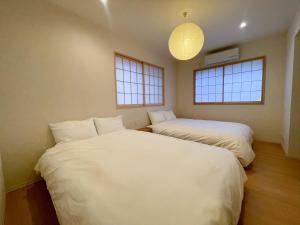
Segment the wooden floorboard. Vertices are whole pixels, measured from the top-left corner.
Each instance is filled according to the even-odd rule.
[[[248,180],[245,186],[245,195],[239,225],[300,225],[300,161],[286,158],[280,145],[260,142],[254,142],[254,148],[256,155],[255,161],[246,170]],[[57,225],[58,223],[52,202],[44,182],[40,182],[7,194],[7,200],[5,224],[8,225]]]

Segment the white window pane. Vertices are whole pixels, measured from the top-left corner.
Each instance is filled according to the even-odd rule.
[[[137,63],[137,73],[143,74],[142,73],[142,64],[141,63]]]
[[[216,85],[216,93],[221,94],[222,94],[223,90],[223,85]]]
[[[148,65],[144,65],[144,74],[147,74],[148,76],[149,72],[149,66]]]
[[[139,94],[143,94],[143,85],[142,84],[138,84],[138,92]]]
[[[195,94],[198,95],[202,94],[201,93],[201,87],[200,86],[196,86],[195,90]]]
[[[145,85],[145,94],[149,94],[150,93],[149,86],[150,85]]]
[[[251,92],[251,101],[256,101],[260,102],[262,99],[261,100],[262,95],[261,97],[262,92],[261,91],[257,91],[255,92]]]
[[[208,95],[208,86],[205,86],[201,88],[201,94],[204,95]]]
[[[150,85],[150,94],[154,94],[155,91],[154,86]]]
[[[163,87],[159,87],[159,95],[163,95]]]
[[[263,66],[263,60],[254,60],[256,61],[252,61],[252,70],[262,70]]]
[[[224,102],[231,102],[231,98],[232,94],[230,93],[224,93]]]
[[[154,77],[152,76],[150,76],[150,85],[154,85]]]
[[[201,95],[196,95],[195,102],[201,102]]]
[[[154,74],[157,78],[159,74],[158,69],[159,68],[154,68]]]
[[[207,79],[208,77],[208,70],[204,70],[200,73],[202,74],[202,79]]]
[[[155,93],[158,94],[159,94],[159,87],[157,85],[155,88]]]
[[[131,76],[129,71],[124,71],[124,81],[129,82],[130,82],[131,79],[130,78]]]
[[[242,73],[242,82],[252,81],[251,80],[251,72],[246,72]]]
[[[201,86],[201,82],[202,84],[201,80],[203,79],[200,79],[196,80],[196,86]]]
[[[242,84],[242,91],[246,91],[247,92],[251,90],[251,82],[245,82],[243,83]]]
[[[256,71],[252,71],[252,81],[261,81],[262,79],[262,70],[258,70]]]
[[[230,66],[225,66],[225,72],[224,70],[225,75],[229,75],[232,74],[232,65],[228,65]]]
[[[137,65],[135,61],[131,61],[130,63],[131,69],[132,72],[136,72],[137,70]]]
[[[233,74],[233,82],[242,82],[242,74],[240,73],[236,73],[238,74]]]
[[[124,94],[117,94],[117,102],[119,105],[124,104]]]
[[[232,102],[239,102],[241,99],[241,94],[239,93],[232,93]]]
[[[133,83],[137,83],[137,74],[135,72],[131,72],[131,82]]]
[[[131,104],[131,94],[125,94],[125,104]]]
[[[204,102],[209,102],[209,100],[208,95],[202,95],[201,101]]]
[[[117,92],[120,93],[124,93],[124,86],[123,82],[121,82],[117,81]]]
[[[123,69],[129,71],[130,71],[130,64],[129,60],[125,59],[123,59]]]
[[[145,84],[149,84],[149,79],[150,79],[148,75],[145,75],[144,78],[144,82]]]
[[[153,67],[151,66],[149,66],[149,74],[153,76],[154,74]],[[151,103],[151,100],[150,101]]]
[[[251,99],[251,97],[250,92],[241,92],[241,101],[250,101]]]
[[[123,69],[122,60],[122,58],[120,57],[116,57],[116,62],[115,60],[116,66],[116,68],[121,69]]]
[[[233,83],[232,90],[234,92],[241,92],[241,90],[242,84],[240,83]]]
[[[253,83],[252,81],[251,90],[252,91],[261,91],[262,89],[262,82],[260,81],[254,81]]]
[[[216,76],[217,76],[221,75],[222,77],[223,73],[223,68],[222,67],[218,67],[217,69],[216,67]]]
[[[216,102],[222,102],[222,94],[216,94]]]
[[[215,69],[209,69],[209,77],[215,77],[216,76]]]
[[[150,102],[149,100],[150,104],[154,104],[155,102],[154,95],[152,94],[150,94]]]
[[[216,91],[216,87],[214,86],[209,86],[209,93],[215,93]]]
[[[136,94],[132,94],[132,104],[138,104],[138,95]]]
[[[163,79],[161,77],[159,80],[159,84],[157,85],[162,86],[163,86]]]
[[[216,79],[216,84],[223,84],[223,76],[217,76]]]
[[[131,93],[136,94],[138,93],[138,88],[137,84],[132,83],[131,86]]]
[[[202,78],[202,86],[207,86],[208,84],[208,78],[204,78],[203,80]]]
[[[232,84],[224,84],[224,92],[232,92]]]
[[[209,102],[215,102],[216,101],[216,97],[215,94],[209,94]]]
[[[154,96],[155,100],[155,104],[158,104],[158,95],[156,95]]]
[[[209,77],[209,85],[215,85],[216,83],[216,78],[215,77],[211,77],[210,79]]]
[[[149,95],[147,95],[149,94],[145,95],[145,104],[149,104],[150,103],[149,99]]]
[[[162,69],[159,69],[159,77],[162,77]]]
[[[140,95],[139,93],[138,98],[138,104],[143,104],[143,95]]]
[[[131,87],[130,83],[126,82],[124,82],[124,92],[128,94],[131,93]]]
[[[234,64],[233,67],[233,73],[240,73],[242,70],[242,66],[239,62],[239,64]]]
[[[141,74],[137,74],[137,78],[138,78],[137,82],[140,84],[143,84],[143,75]]]
[[[251,64],[253,63],[249,62],[246,62],[242,63],[242,72],[246,72],[251,71]]]
[[[118,69],[116,69],[116,80],[123,81],[123,71]]]
[[[225,75],[224,80],[225,85],[227,83],[232,83],[232,77],[234,76],[230,75]]]

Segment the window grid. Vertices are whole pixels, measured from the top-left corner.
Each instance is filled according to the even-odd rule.
[[[263,104],[264,100],[264,90],[265,68],[265,56],[252,59],[244,60],[237,62],[214,66],[194,71],[194,104]],[[220,73],[222,77],[222,82],[217,80]],[[219,93],[221,89],[221,87],[217,85],[222,85],[221,97]]]
[[[115,66],[116,86],[116,90],[117,106],[122,107],[122,106],[129,107],[137,107],[155,105],[159,106],[164,104],[164,93],[163,89],[164,81],[164,77],[163,68],[147,63],[116,53],[115,56]],[[148,82],[146,85],[146,78],[148,78]]]

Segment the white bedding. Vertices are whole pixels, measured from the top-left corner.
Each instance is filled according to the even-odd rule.
[[[216,121],[205,120],[187,119],[176,119],[174,120],[166,121],[158,124],[149,126],[151,127],[154,133],[170,136],[182,139],[187,140],[198,142],[205,144],[212,145],[228,149],[234,153],[244,167],[248,166],[254,159],[255,155],[252,149],[252,137],[253,133],[250,127],[244,124],[228,122]]]
[[[221,148],[201,144],[144,132],[128,130],[124,130],[89,139],[57,145],[47,151],[40,159],[36,167],[46,181],[47,187],[53,200],[59,221],[61,225],[213,225],[236,225],[239,217],[243,195],[244,182],[246,178],[244,170],[232,153]]]

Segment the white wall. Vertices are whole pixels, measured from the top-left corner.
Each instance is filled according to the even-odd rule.
[[[280,143],[281,139],[282,131],[283,101],[283,94],[285,70],[286,46],[286,34],[282,34],[247,43],[240,45],[241,54],[241,58],[244,59],[260,56],[266,56],[266,78],[265,105],[193,105],[193,69],[199,68],[199,62],[203,62],[203,57],[201,56],[189,61],[183,62],[179,62],[177,65],[177,87],[176,91],[177,101],[177,112],[179,116],[184,117],[241,122],[248,124],[254,129],[255,135],[255,139],[264,141]]]
[[[34,0],[8,0],[10,1],[0,1],[0,108],[0,149],[2,155],[6,186],[10,190],[28,184],[36,179],[33,169],[38,159],[47,148],[53,145],[53,139],[48,127],[48,123],[57,121],[83,119],[95,116],[108,116],[120,114],[124,115],[125,125],[129,128],[137,128],[142,127],[149,123],[147,115],[147,110],[156,110],[162,108],[175,108],[175,65],[172,60],[163,57],[130,41],[124,40],[123,37],[115,36],[106,30],[46,1]],[[113,55],[114,50],[160,66],[165,67],[166,88],[165,92],[166,96],[165,107],[158,107],[121,110],[116,110]]]
[[[294,76],[294,62],[297,63],[294,60],[295,38],[300,29],[300,7],[295,17],[293,22],[290,27],[288,34],[287,47],[286,71],[285,86],[284,110],[283,123],[283,140],[282,144],[285,151],[288,156],[300,158],[300,151],[291,150],[291,137],[298,138],[289,132],[291,132],[291,124],[292,116],[291,118],[292,110],[292,104],[293,86],[296,84],[293,82]]]

